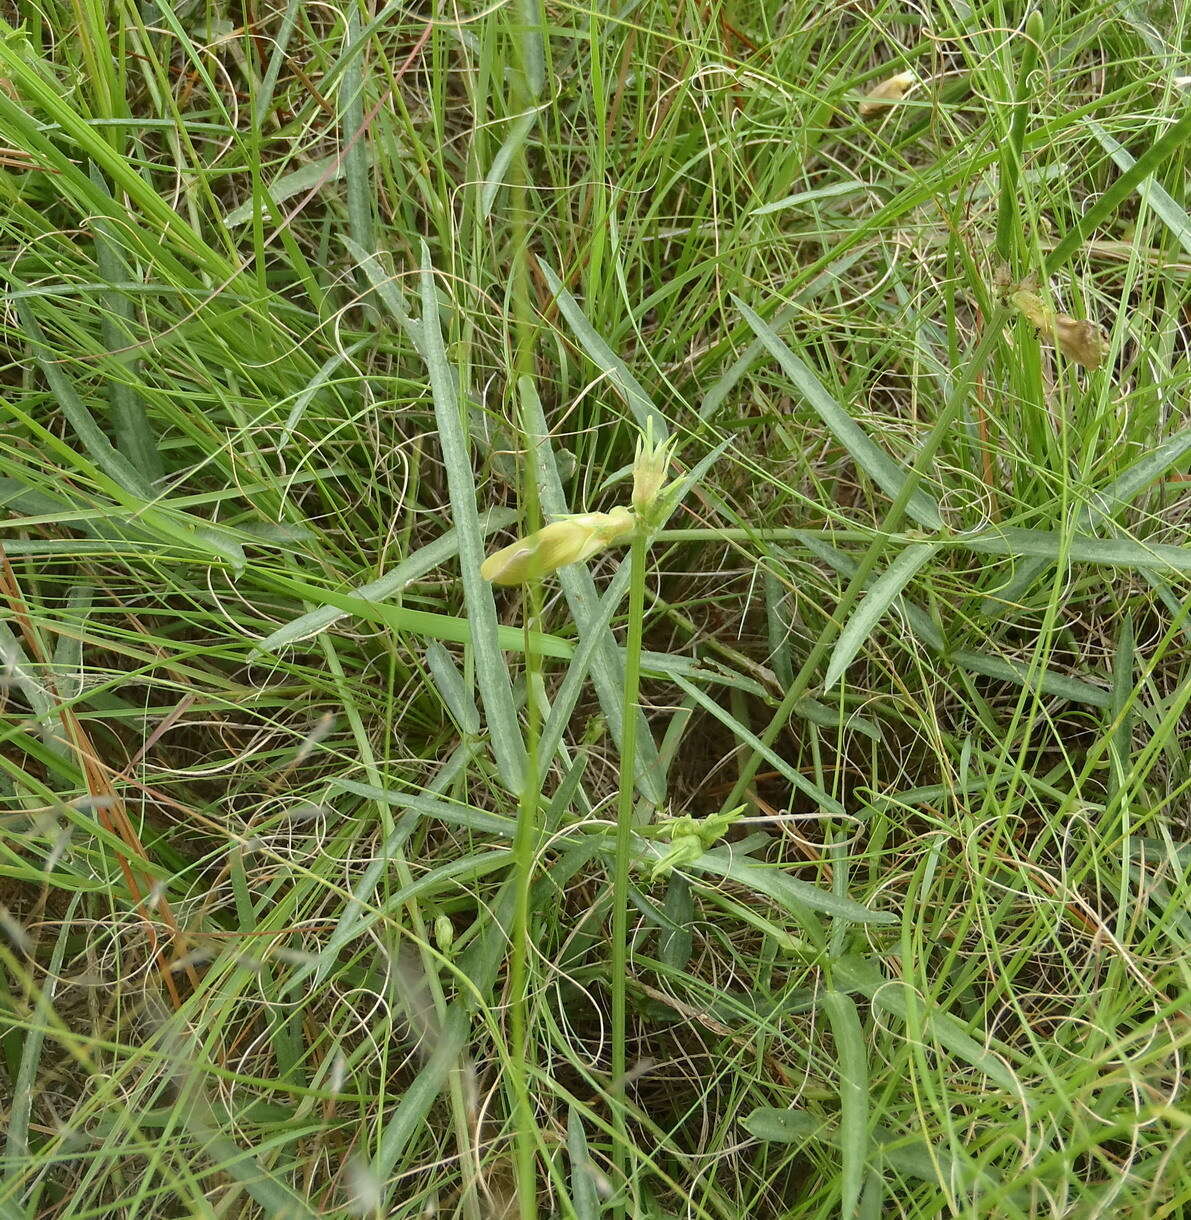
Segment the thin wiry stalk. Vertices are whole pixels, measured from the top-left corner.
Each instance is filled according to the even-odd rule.
[[[626,984],[628,961],[628,897],[634,803],[639,689],[648,537],[640,524],[632,539],[630,558],[631,566],[625,658],[622,745],[619,766],[620,783],[617,811],[612,897],[612,925],[610,975],[611,995],[611,1074],[614,1115],[614,1164],[620,1177],[615,1215],[624,1216],[626,1196],[631,1193],[628,1152],[629,1142],[624,1104],[627,1069],[626,1041],[627,1037]]]

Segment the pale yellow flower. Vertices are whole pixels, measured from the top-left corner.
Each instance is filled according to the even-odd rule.
[[[488,556],[480,568],[482,577],[496,585],[509,586],[523,584],[543,577],[566,565],[584,561],[633,531],[638,523],[635,517],[626,507],[616,507],[611,512],[578,514],[560,519]]]
[[[869,118],[879,113],[893,103],[901,100],[909,89],[917,82],[917,78],[913,72],[903,72],[884,80],[869,90],[859,107],[859,113],[862,118]]]

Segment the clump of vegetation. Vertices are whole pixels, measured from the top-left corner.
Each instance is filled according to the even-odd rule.
[[[1186,16],[1175,9],[868,3],[425,6],[185,3],[11,5],[0,33],[4,379],[0,472],[0,1099],[0,1217],[694,1217],[1179,1216],[1191,1195],[1187,1142],[1190,500]]]

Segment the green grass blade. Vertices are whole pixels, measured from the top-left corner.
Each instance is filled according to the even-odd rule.
[[[457,530],[452,529],[409,555],[381,577],[352,589],[350,595],[357,603],[372,605],[392,598],[459,553],[460,539]],[[308,639],[351,613],[332,602],[306,613],[277,629],[255,645],[254,652],[260,654],[275,652],[295,642]],[[480,526],[481,534],[485,536],[512,523],[517,514],[509,509],[495,509],[486,514]]]
[[[675,673],[673,680],[691,699],[721,723],[728,727],[736,740],[746,743],[754,749],[798,790],[808,796],[822,809],[837,816],[844,816],[845,810],[840,803],[794,768],[775,750],[765,746],[755,734],[696,686]]]
[[[733,298],[742,315],[806,400],[849,453],[863,472],[892,499],[896,499],[905,481],[905,471],[874,443],[827,391],[809,367],[799,359],[762,318],[738,298]],[[918,488],[910,497],[906,510],[921,526],[938,530],[943,524],[938,505],[927,493]]]
[[[573,297],[550,267],[539,258],[539,266],[559,305],[560,309],[589,358],[606,376],[609,382],[625,401],[641,429],[652,423],[654,441],[664,440],[668,434],[667,422],[627,366],[611,349],[590,323]]]

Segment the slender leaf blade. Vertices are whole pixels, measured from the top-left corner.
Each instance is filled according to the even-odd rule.
[[[892,499],[896,499],[906,479],[906,472],[875,443],[829,393],[815,374],[784,342],[762,318],[739,298],[732,297],[742,315],[799,391],[863,471]],[[919,487],[911,496],[906,510],[913,519],[926,528],[941,529],[943,522],[937,502]]]
[[[866,592],[839,636],[833,649],[823,687],[829,689],[841,680],[848,666],[875,629],[877,625],[921,567],[933,554],[936,548],[930,544],[923,543],[907,546]]]
[[[859,1202],[868,1153],[868,1111],[869,1101],[867,1061],[863,1033],[855,1003],[849,995],[835,991],[827,991],[823,997],[823,1005],[831,1025],[837,1052],[840,1083],[840,1116],[839,1139],[841,1154],[841,1216],[852,1217]]]

